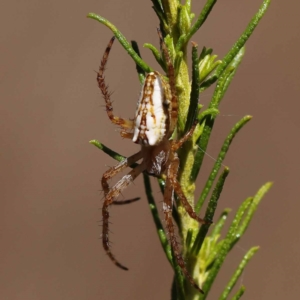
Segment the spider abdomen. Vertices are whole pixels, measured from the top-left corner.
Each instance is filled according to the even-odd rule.
[[[170,89],[168,84],[158,72],[151,72],[146,77],[137,106],[135,118],[133,142],[145,145],[153,146],[159,144],[167,134],[169,127],[169,121],[168,114],[169,106],[171,102]]]

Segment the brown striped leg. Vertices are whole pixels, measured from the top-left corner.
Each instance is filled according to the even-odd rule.
[[[171,146],[173,151],[176,151],[192,136],[196,127],[198,123],[198,120],[196,120],[190,130],[180,139],[176,141],[173,141]]]
[[[189,273],[187,269],[179,248],[179,245],[177,241],[174,228],[174,224],[172,218],[173,196],[174,191],[173,189],[172,182],[176,179],[178,166],[171,162],[168,168],[167,173],[167,177],[164,194],[163,211],[165,218],[166,226],[168,233],[173,252],[175,256],[177,263],[181,268],[182,271],[193,287],[197,289],[199,292],[204,293],[201,289],[195,282]]]
[[[207,222],[198,216],[188,201],[183,192],[179,182],[178,182],[177,178],[177,171],[179,167],[179,159],[176,153],[171,163],[172,165],[172,172],[175,172],[176,172],[176,174],[174,173],[172,175],[170,180],[171,182],[172,187],[173,187],[176,194],[180,200],[181,203],[190,217],[197,221],[201,224],[207,224]]]
[[[108,88],[108,87],[105,82],[105,80],[104,73],[106,64],[108,60],[109,53],[113,44],[115,37],[113,37],[110,41],[108,45],[102,58],[100,66],[99,71],[97,74],[97,79],[98,85],[100,89],[106,104],[106,111],[108,116],[112,123],[113,123],[127,129],[132,129],[134,125],[134,121],[125,119],[117,117],[113,113],[113,107],[110,98],[111,93],[109,93]]]
[[[171,100],[171,108],[169,112],[170,124],[169,130],[172,134],[176,126],[178,115],[178,103],[176,87],[175,78],[175,72],[169,52],[165,43],[164,42],[162,34],[159,28],[157,30],[160,39],[161,47],[166,61],[167,67],[167,75],[169,79],[169,84],[171,92],[172,97]]]
[[[109,238],[109,213],[108,209],[115,199],[120,195],[121,191],[125,188],[131,183],[132,183],[137,176],[146,169],[143,163],[133,169],[118,182],[110,189],[106,196],[102,209],[103,223],[102,236],[102,240],[103,246],[106,252],[109,257],[114,263],[117,266],[124,270],[128,270],[129,269],[117,261],[115,257],[112,253],[110,249]]]
[[[174,182],[174,188],[175,192],[184,208],[190,217],[197,221],[201,224],[211,224],[211,222],[203,219],[198,216],[186,198],[183,192],[179,182],[176,179]]]
[[[101,181],[105,197],[109,191],[109,189],[108,180],[112,178],[117,174],[127,167],[131,166],[131,165],[137,161],[142,158],[142,153],[140,150],[139,152],[118,163],[117,165],[111,168],[104,173]]]

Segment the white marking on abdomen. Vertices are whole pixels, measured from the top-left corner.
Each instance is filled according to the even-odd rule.
[[[155,120],[149,111],[146,116],[146,125],[147,129],[146,134],[150,145],[155,145],[159,143],[163,137],[165,133],[165,127],[166,117],[163,106],[164,96],[164,92],[160,78],[156,77],[153,84],[154,85],[152,97],[153,108],[153,112],[155,117]]]

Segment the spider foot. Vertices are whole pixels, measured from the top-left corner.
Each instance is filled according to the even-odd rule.
[[[125,200],[116,200],[111,203],[114,205],[118,205],[129,204],[137,201],[141,199],[140,197],[136,197],[136,198]]]
[[[117,267],[122,268],[120,269],[124,270],[128,271],[129,269],[120,263],[116,261],[115,263]]]
[[[118,261],[117,260],[110,250],[110,249],[107,248],[105,249],[107,254],[113,263],[118,267],[123,270],[127,270],[125,271],[129,270],[129,269]]]

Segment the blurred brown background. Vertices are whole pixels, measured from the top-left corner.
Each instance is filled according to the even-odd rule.
[[[77,1],[1,1],[0,28],[1,150],[1,240],[0,299],[64,300],[101,299],[169,299],[172,272],[161,249],[146,201],[141,178],[124,192],[124,198],[142,196],[140,203],[112,209],[112,241],[115,254],[131,270],[124,272],[115,267],[104,254],[99,238],[101,229],[99,225],[101,204],[100,179],[103,172],[116,162],[89,144],[88,140],[97,139],[126,155],[134,154],[138,146],[120,138],[118,131],[109,121],[102,106],[103,102],[95,80],[95,72],[106,45],[112,34],[106,27],[85,17],[88,12],[99,13],[115,24],[129,40],[134,39],[141,45],[146,42],[158,45],[156,30],[158,22],[151,8],[151,1],[107,1],[99,0]],[[255,117],[237,136],[224,163],[232,168],[218,209],[217,216],[227,206],[235,211],[243,199],[255,193],[264,182],[272,180],[275,184],[261,204],[250,227],[236,249],[231,253],[208,299],[216,299],[244,254],[252,245],[261,245],[260,249],[246,269],[238,285],[245,284],[247,289],[243,299],[297,299],[299,294],[299,255],[298,212],[300,208],[299,189],[299,66],[299,4],[289,5],[283,1],[273,1],[268,12],[247,44],[246,56],[223,102],[208,151],[211,156],[216,157],[222,142],[233,124],[247,113]],[[260,5],[260,0],[243,1],[234,0],[217,3],[209,19],[193,39],[200,46],[212,47],[221,58],[236,40]],[[107,77],[113,96],[115,111],[125,117],[133,117],[140,87],[132,60],[116,41],[108,64]],[[206,156],[205,170],[198,180],[198,195],[214,162]],[[155,68],[156,64],[147,49],[141,49],[144,59]],[[205,1],[193,1],[193,10],[198,15]],[[201,98],[202,103],[207,104],[213,92],[208,89]],[[155,196],[160,207],[162,198],[156,188]]]

